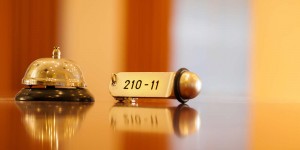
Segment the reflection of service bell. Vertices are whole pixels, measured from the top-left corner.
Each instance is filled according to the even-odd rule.
[[[16,94],[15,100],[22,101],[90,101],[95,101],[91,95],[88,90],[84,88],[86,85],[81,72],[80,68],[73,62],[69,60],[61,58],[61,53],[58,48],[54,48],[52,58],[42,58],[38,59],[31,63],[26,72],[21,83],[29,87],[21,89],[17,95]]]
[[[24,126],[25,126],[26,130],[33,139],[43,142],[48,143],[51,149],[58,148],[59,143],[66,139],[70,139],[75,133],[79,128],[81,123],[84,119],[85,112],[92,106],[92,103],[65,102],[31,102],[29,101],[25,102],[21,101],[16,103],[22,114],[22,118]]]
[[[189,107],[188,105],[182,104],[177,107],[140,107],[129,104],[122,103],[118,103],[110,110],[110,122],[112,127],[115,131],[132,132],[142,132],[156,134],[161,133],[170,134],[174,133],[180,136],[186,136],[199,131],[201,122],[199,113],[194,109]]]

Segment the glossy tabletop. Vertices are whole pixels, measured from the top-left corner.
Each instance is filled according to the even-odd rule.
[[[96,149],[195,149],[226,149],[230,150],[253,149],[299,149],[300,125],[300,104],[294,103],[249,103],[250,99],[238,98],[217,98],[199,97],[190,101],[185,105],[181,105],[175,100],[160,100],[156,99],[146,100],[141,99],[134,103],[119,103],[109,96],[96,98],[94,103],[66,102],[18,102],[8,98],[2,98],[0,101],[0,149],[69,149],[76,150],[87,149],[91,150]]]

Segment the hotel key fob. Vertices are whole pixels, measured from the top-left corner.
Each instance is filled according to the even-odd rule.
[[[191,72],[185,68],[181,68],[176,72],[121,72],[114,74],[112,74],[111,81],[109,85],[109,89],[112,96],[117,100],[121,101],[127,99],[145,98],[149,98],[176,99],[182,103],[186,103],[190,99],[194,98],[200,93],[202,84],[200,78],[196,74]]]

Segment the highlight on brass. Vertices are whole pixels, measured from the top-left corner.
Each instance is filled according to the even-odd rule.
[[[81,123],[84,119],[85,114],[92,105],[94,103],[89,103],[85,102],[81,103],[75,102],[48,102],[26,101],[17,101],[16,104],[22,114],[22,121],[24,125],[26,130],[33,139],[40,141],[44,143],[48,143],[51,149],[59,149],[59,143],[65,140],[73,137],[76,132],[80,127]]]
[[[190,99],[194,98],[201,92],[202,83],[199,77],[194,73],[184,68],[180,68],[177,72],[120,72],[112,75],[111,80],[109,87],[110,92],[112,96],[116,99],[120,101],[127,99],[146,98],[163,98],[176,99],[182,103],[186,103]]]
[[[85,89],[86,85],[80,69],[73,61],[61,58],[61,53],[58,47],[54,47],[53,54],[52,58],[41,58],[36,60],[30,64],[22,80],[23,85],[27,86],[19,91],[16,96],[14,100],[21,101],[82,101],[86,101],[90,102],[95,100],[87,89]]]
[[[180,137],[184,137],[190,135],[194,133],[199,132],[201,123],[200,114],[194,109],[185,104],[182,104],[176,107],[140,107],[135,104],[131,104],[119,102],[114,105],[110,111],[110,123],[112,128],[117,132],[136,132],[156,134],[175,134]]]

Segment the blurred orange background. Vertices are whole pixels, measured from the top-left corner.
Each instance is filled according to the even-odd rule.
[[[254,0],[251,2],[252,10],[252,43],[253,43],[251,63],[251,72],[252,76],[250,80],[252,82],[251,95],[253,104],[251,108],[251,138],[252,142],[251,149],[300,149],[299,140],[300,131],[299,129],[300,123],[298,119],[299,113],[299,109],[298,105],[300,98],[299,90],[300,88],[300,73],[298,69],[300,66],[300,47],[299,43],[300,33],[300,1],[292,0],[283,1],[277,0],[273,1],[261,0]]]
[[[22,88],[21,81],[28,65],[37,58],[44,57],[51,57],[52,48],[60,45],[63,57],[74,60],[81,68],[89,88],[96,98],[109,97],[108,86],[111,73],[122,71],[175,71],[181,67],[187,67],[201,76],[204,83],[202,97],[244,97],[245,101],[251,103],[251,142],[254,149],[280,149],[280,147],[272,147],[272,143],[283,140],[283,145],[290,145],[290,149],[299,148],[295,140],[300,133],[296,128],[300,125],[293,113],[281,113],[290,109],[300,112],[289,103],[298,103],[300,99],[299,88],[300,90],[300,48],[299,44],[300,34],[300,2],[296,0],[288,0],[284,1],[276,0],[271,1],[265,0],[239,1],[235,0],[223,1],[191,1],[151,0],[141,1],[137,0],[129,1],[114,0],[110,1],[90,1],[68,0],[62,1],[50,0],[22,2],[3,0],[0,4],[0,42],[1,46],[0,65],[0,77],[1,81],[0,92],[0,98],[13,97]],[[275,105],[268,105],[271,101]],[[269,132],[276,132],[276,136]],[[265,116],[261,114],[268,114],[271,116]],[[292,126],[289,130],[286,126]],[[272,124],[272,128],[268,125]]]

